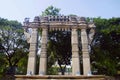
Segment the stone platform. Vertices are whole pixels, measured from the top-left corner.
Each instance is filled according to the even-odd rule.
[[[78,76],[66,75],[46,75],[42,76],[38,75],[29,75],[31,76],[23,75],[15,75],[15,80],[111,80],[113,79],[109,79],[109,77],[102,75],[96,75],[86,76],[82,75]]]

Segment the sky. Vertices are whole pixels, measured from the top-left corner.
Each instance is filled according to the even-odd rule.
[[[39,16],[42,12],[43,11],[49,6],[52,5],[57,8],[60,8],[61,9],[60,14],[68,15],[70,14],[74,14],[79,16],[90,17],[100,17],[105,18],[120,17],[120,0],[0,0],[0,17],[3,18],[10,20],[16,20],[20,22],[23,22],[24,20],[24,18],[29,17],[31,20],[32,21],[35,16]]]

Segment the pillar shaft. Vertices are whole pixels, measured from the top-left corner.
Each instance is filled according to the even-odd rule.
[[[40,58],[39,71],[40,76],[41,75],[45,75],[46,74],[47,64],[47,29],[42,29],[42,38],[41,49]]]
[[[71,42],[72,40],[72,75],[79,75],[80,73],[80,68],[79,55],[78,42],[78,36],[77,29],[72,29]]]
[[[81,38],[82,48],[83,62],[83,74],[85,75],[89,75],[87,74],[91,71],[90,68],[90,60],[88,48],[88,40],[87,36],[86,29],[81,29]]]
[[[27,72],[28,76],[30,74],[35,74],[36,64],[36,58],[37,46],[38,38],[38,34],[37,29],[34,29],[32,30],[31,39],[29,51],[31,52],[29,52],[28,63],[27,68]]]

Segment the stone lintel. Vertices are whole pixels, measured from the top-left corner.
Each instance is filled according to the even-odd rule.
[[[44,29],[49,28],[66,28],[66,27],[72,29],[87,29],[88,28],[87,24],[83,24],[73,23],[40,23],[39,25],[37,24],[33,24],[35,25],[31,24],[30,24],[26,26],[22,26],[25,28],[40,28]],[[63,25],[64,27],[62,27]]]
[[[52,22],[48,23],[50,22],[47,22],[43,23],[33,23],[35,24],[31,23],[28,25],[23,25],[24,28],[43,28],[41,29],[45,28],[49,28],[47,27],[54,28],[62,28],[63,25],[65,29],[67,26],[67,28],[76,29],[80,29],[85,28],[86,29],[87,28],[87,24],[80,24],[76,22],[75,23],[71,22],[67,23],[65,22],[61,22],[55,23],[57,22],[51,23]]]
[[[80,24],[79,23],[78,28],[82,30],[83,29],[87,29],[87,27],[88,29],[87,24]]]
[[[71,16],[63,16],[59,15],[61,16],[41,16],[43,17],[35,16],[35,17],[33,22],[29,22],[29,18],[28,20],[25,20],[23,27],[36,28],[44,28],[54,26],[69,26],[69,28],[77,28],[82,29],[80,28],[85,28],[90,27],[88,28],[92,27],[96,27],[95,26],[93,22],[91,23],[92,22],[87,22],[85,17]],[[76,26],[77,27],[72,27],[72,26]],[[44,26],[46,27],[43,27]]]

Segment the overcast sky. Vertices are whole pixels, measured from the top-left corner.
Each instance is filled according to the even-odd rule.
[[[35,15],[36,16],[40,15],[48,6],[53,5],[53,6],[61,9],[60,13],[66,15],[71,14],[75,14],[79,16],[92,17],[100,17],[100,16],[104,18],[119,17],[120,17],[120,0],[0,0],[0,17],[9,19],[10,20],[19,20],[17,21],[23,22],[23,21],[25,17],[30,17],[28,18],[33,19]]]

